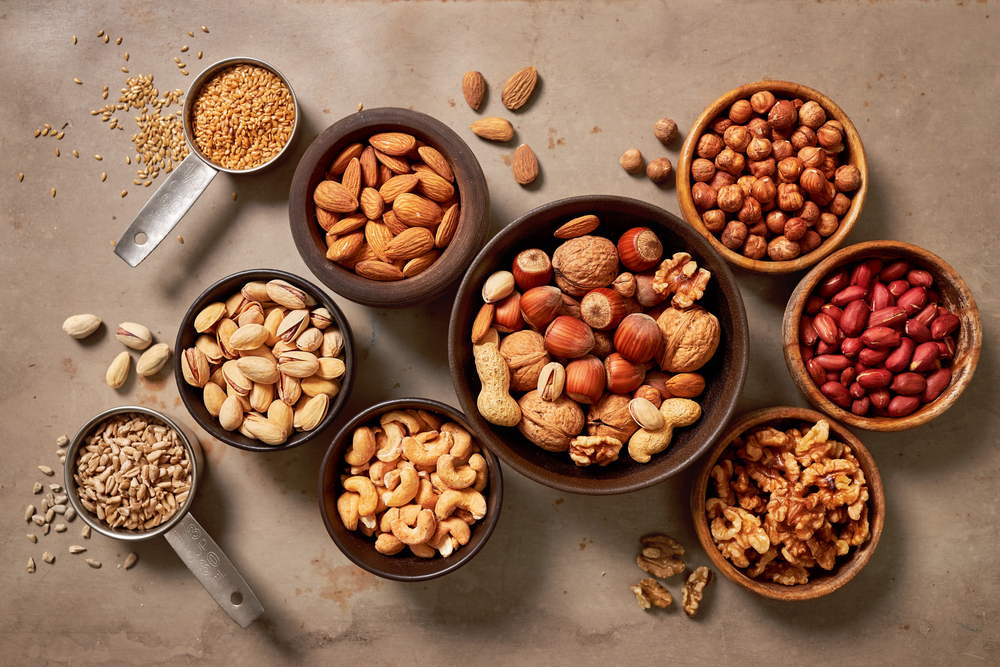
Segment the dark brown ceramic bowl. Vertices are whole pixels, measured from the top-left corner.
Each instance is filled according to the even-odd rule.
[[[205,290],[193,303],[180,323],[174,350],[174,374],[179,393],[187,409],[199,426],[219,440],[239,449],[256,452],[271,452],[287,450],[306,443],[315,438],[332,423],[348,399],[353,386],[356,369],[356,359],[351,328],[347,319],[337,304],[314,284],[288,272],[271,269],[254,269],[233,274],[220,280]],[[333,317],[335,326],[343,332],[344,342],[343,350],[346,372],[340,381],[341,389],[337,396],[330,402],[326,416],[316,428],[310,431],[296,431],[282,445],[272,446],[249,438],[236,431],[231,432],[222,428],[218,420],[210,414],[204,404],[202,390],[189,384],[184,380],[181,364],[181,355],[184,350],[193,346],[198,335],[194,327],[194,320],[200,311],[213,302],[224,301],[237,292],[249,281],[269,281],[274,279],[281,279],[301,288],[314,297],[318,303],[327,308]]]
[[[414,555],[407,549],[393,557],[376,552],[374,538],[364,536],[360,531],[349,531],[342,523],[336,505],[337,499],[343,491],[340,478],[345,469],[344,457],[351,443],[354,429],[360,426],[376,423],[381,415],[394,410],[416,409],[430,411],[457,423],[472,432],[467,419],[459,410],[434,400],[418,398],[402,398],[382,402],[363,411],[346,424],[334,438],[325,455],[319,475],[319,497],[320,511],[326,528],[334,542],[347,558],[363,569],[383,578],[406,582],[424,581],[445,575],[463,566],[481,550],[493,532],[498,521],[503,497],[503,479],[498,459],[479,441],[481,453],[486,460],[489,472],[489,482],[486,489],[487,515],[472,526],[472,535],[468,544],[462,546],[447,557],[421,558]]]
[[[870,559],[879,541],[885,519],[885,501],[881,479],[877,467],[869,452],[855,436],[842,425],[825,415],[809,409],[793,407],[774,407],[754,411],[735,420],[700,463],[692,490],[691,503],[692,514],[699,541],[717,569],[728,578],[746,590],[770,599],[785,601],[797,601],[814,599],[833,592],[854,578]],[[838,556],[834,569],[828,572],[818,567],[812,568],[808,584],[789,586],[750,577],[722,556],[714,541],[706,514],[706,503],[712,468],[736,437],[757,426],[768,425],[781,430],[797,427],[804,422],[814,424],[821,419],[826,419],[830,425],[830,438],[849,445],[864,472],[869,492],[868,509],[870,539],[858,547],[852,547],[847,556]]]
[[[811,270],[795,288],[786,306],[782,327],[783,354],[793,381],[813,405],[838,420],[859,428],[874,431],[901,431],[926,423],[940,415],[955,402],[970,382],[977,365],[982,345],[982,332],[979,312],[969,288],[955,270],[938,256],[914,245],[895,241],[870,241],[849,246],[832,255]],[[799,343],[799,328],[807,299],[822,279],[839,267],[870,258],[877,258],[887,261],[906,259],[915,267],[930,272],[940,295],[940,303],[960,319],[959,329],[953,334],[956,344],[955,354],[951,363],[952,377],[950,385],[933,401],[926,403],[908,416],[895,418],[870,415],[861,417],[837,406],[821,393],[806,369]]]
[[[677,198],[684,218],[705,237],[730,265],[755,273],[782,274],[807,269],[832,253],[842,244],[855,224],[865,202],[869,178],[864,148],[855,126],[841,108],[822,93],[797,83],[782,81],[761,81],[741,86],[730,91],[711,104],[699,117],[690,131],[682,147],[677,170]],[[852,205],[841,219],[839,229],[811,252],[788,261],[752,260],[724,246],[718,237],[706,228],[692,197],[691,165],[696,156],[695,151],[699,140],[713,120],[723,113],[737,100],[747,99],[758,91],[770,91],[779,99],[799,99],[816,102],[823,107],[828,119],[835,119],[843,123],[845,149],[840,155],[840,164],[853,164],[861,172],[862,185],[851,194]]]
[[[743,302],[731,270],[707,241],[679,218],[652,205],[633,199],[608,195],[592,195],[559,200],[530,211],[501,231],[480,253],[462,281],[451,315],[449,330],[449,366],[459,402],[481,441],[508,465],[533,480],[559,490],[590,495],[605,495],[631,492],[661,482],[685,468],[710,447],[728,422],[744,385],[749,357],[749,334]],[[623,448],[619,460],[606,467],[577,467],[565,452],[549,452],[535,445],[516,429],[494,426],[480,416],[475,403],[481,387],[472,355],[471,326],[482,304],[481,289],[487,277],[499,269],[510,270],[515,254],[529,248],[540,248],[550,254],[563,242],[553,237],[553,231],[571,219],[593,213],[602,221],[594,234],[616,240],[631,227],[646,226],[657,232],[666,256],[684,250],[713,275],[699,304],[717,316],[721,325],[721,342],[713,358],[699,371],[708,381],[704,393],[696,399],[702,407],[702,417],[691,427],[677,430],[669,447],[646,464],[635,463]]]
[[[489,194],[484,174],[473,152],[455,132],[439,121],[425,114],[407,109],[387,107],[361,111],[346,117],[332,125],[313,141],[301,159],[294,175],[289,196],[289,218],[292,235],[299,253],[308,267],[321,282],[340,295],[362,305],[378,308],[403,308],[427,302],[435,298],[462,275],[486,239],[490,217]],[[415,277],[393,282],[382,282],[366,279],[328,259],[325,235],[316,220],[313,193],[333,160],[350,144],[363,141],[380,132],[405,132],[440,151],[451,165],[460,198],[460,219],[458,228],[451,242],[433,265]]]

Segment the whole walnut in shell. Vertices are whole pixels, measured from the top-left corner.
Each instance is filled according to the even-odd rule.
[[[616,245],[608,239],[602,237],[586,235],[568,240],[556,249],[552,257],[552,265],[557,286],[571,296],[580,297],[593,289],[610,285],[617,275],[619,258]]]
[[[598,402],[590,406],[587,415],[587,433],[591,436],[609,436],[615,438],[624,443],[639,429],[639,425],[635,422],[631,415],[628,407],[631,400],[631,395],[606,393]]]
[[[659,361],[661,370],[676,373],[692,372],[700,368],[712,358],[720,342],[721,330],[717,317],[697,305],[685,310],[679,310],[672,307],[665,309],[657,319],[657,323],[663,335],[663,348]]]
[[[527,330],[522,330],[506,336],[500,343],[499,352],[504,359],[510,371],[511,381],[511,390],[524,392],[536,388],[541,370],[551,359],[544,346],[544,339],[538,332]]]
[[[546,401],[539,396],[536,389],[521,396],[518,402],[522,413],[521,419],[517,426],[519,431],[535,444],[549,451],[558,452],[565,451],[569,448],[571,440],[582,432],[584,425],[584,414],[578,403],[562,395],[554,401]]]

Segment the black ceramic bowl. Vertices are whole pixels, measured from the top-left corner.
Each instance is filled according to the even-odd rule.
[[[746,315],[739,289],[728,266],[704,237],[676,216],[642,201],[609,195],[591,195],[558,200],[531,211],[509,225],[480,252],[462,281],[451,315],[449,331],[449,359],[452,378],[461,405],[481,442],[493,450],[502,461],[534,481],[564,491],[594,495],[606,495],[635,491],[663,481],[688,466],[712,445],[731,417],[745,382],[749,357],[749,335]],[[585,214],[595,214],[601,222],[594,234],[616,241],[629,228],[646,225],[657,233],[667,258],[677,251],[687,251],[698,264],[713,274],[699,304],[718,317],[722,332],[719,347],[712,359],[698,371],[706,378],[706,390],[696,399],[702,407],[702,417],[691,427],[677,430],[669,447],[645,465],[631,460],[624,446],[619,460],[603,468],[598,466],[577,467],[565,452],[548,452],[529,441],[517,429],[494,426],[480,416],[475,403],[481,387],[473,359],[471,335],[472,324],[482,304],[481,290],[486,278],[499,269],[510,270],[515,254],[529,248],[540,248],[550,255],[563,241],[552,236],[554,231],[569,220]]]
[[[433,400],[418,398],[402,398],[383,402],[366,409],[351,420],[334,438],[324,458],[319,475],[319,494],[320,511],[325,525],[332,539],[345,556],[362,568],[383,578],[407,582],[429,580],[449,573],[468,563],[483,547],[497,525],[503,496],[503,480],[498,459],[479,441],[482,456],[486,459],[489,472],[489,482],[486,490],[487,511],[485,517],[473,525],[471,540],[447,557],[419,558],[406,550],[394,556],[387,556],[376,551],[373,537],[366,537],[358,531],[349,531],[342,523],[336,505],[337,499],[343,491],[340,478],[345,468],[344,456],[351,443],[354,429],[363,425],[376,423],[381,415],[394,410],[416,409],[430,411],[457,423],[474,434],[464,414],[450,406]]]
[[[174,350],[174,373],[178,390],[186,408],[198,424],[214,437],[227,444],[247,451],[262,452],[282,451],[304,444],[313,439],[332,423],[347,401],[353,386],[356,368],[356,360],[352,332],[347,318],[332,299],[315,285],[294,274],[274,269],[255,269],[235,273],[218,281],[204,291],[193,303],[180,323]],[[281,279],[304,290],[331,313],[334,321],[332,325],[340,328],[344,339],[343,352],[346,371],[340,381],[341,391],[331,400],[325,417],[316,428],[310,431],[295,431],[282,445],[272,446],[249,438],[236,431],[228,431],[222,428],[218,420],[209,413],[204,403],[202,390],[187,383],[184,379],[181,364],[181,357],[184,350],[193,346],[198,335],[194,327],[194,320],[205,307],[214,302],[223,302],[251,281],[269,281],[275,279]]]

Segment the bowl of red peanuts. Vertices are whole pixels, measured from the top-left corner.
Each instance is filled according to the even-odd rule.
[[[784,313],[782,332],[784,358],[794,382],[813,405],[840,421],[870,431],[901,431],[921,425],[939,416],[955,402],[973,377],[982,345],[981,321],[975,301],[965,282],[952,267],[933,253],[908,243],[893,241],[871,241],[843,248],[814,267],[795,288]]]

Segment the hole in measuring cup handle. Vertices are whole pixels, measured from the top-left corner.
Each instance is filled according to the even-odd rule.
[[[243,602],[243,598],[242,594],[238,591],[234,591],[230,598],[230,602],[235,606],[240,606]]]

